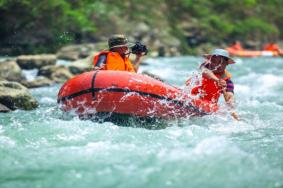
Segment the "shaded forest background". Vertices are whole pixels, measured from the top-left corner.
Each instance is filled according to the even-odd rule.
[[[68,44],[93,43],[104,41],[113,33],[123,33],[130,37],[131,40],[141,40],[148,45],[152,45],[156,48],[163,46],[172,46],[177,48],[182,54],[195,53],[200,49],[206,48],[212,46],[224,46],[235,40],[239,40],[247,47],[256,48],[260,48],[264,43],[272,41],[281,41],[283,37],[283,5],[282,0],[173,0],[124,0],[122,1],[112,0],[5,0],[0,0],[0,55],[10,55],[44,53],[51,53]]]

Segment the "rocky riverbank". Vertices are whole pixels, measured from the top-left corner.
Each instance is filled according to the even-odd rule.
[[[49,86],[56,83],[62,83],[74,76],[76,74],[91,70],[91,55],[90,57],[91,51],[87,54],[84,50],[84,48],[76,47],[76,50],[73,46],[64,48],[56,54],[25,55],[22,55],[12,59],[2,60],[0,63],[0,112],[9,112],[17,109],[26,110],[30,110],[34,109],[38,107],[38,103],[29,91],[29,88],[34,88],[38,87]],[[28,70],[36,70],[37,74],[35,78],[31,80],[27,79],[23,72]],[[58,58],[62,58],[70,60],[74,61],[68,65],[56,65]]]
[[[99,50],[94,46],[96,45],[86,44],[84,45],[76,45],[66,46],[62,48],[55,54],[24,55],[19,56],[14,58],[4,59],[0,61],[0,112],[9,112],[17,109],[26,110],[31,110],[38,107],[38,103],[28,90],[34,88],[48,86],[58,83],[63,83],[75,75],[92,70],[92,61],[93,57]],[[32,79],[26,79],[24,72],[30,70],[36,70],[36,77]],[[66,65],[58,64],[58,60],[66,60],[71,63]]]

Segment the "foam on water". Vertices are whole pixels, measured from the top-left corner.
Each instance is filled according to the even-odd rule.
[[[81,120],[77,117],[65,118],[62,112],[57,108],[56,97],[60,85],[33,89],[32,93],[39,99],[40,107],[33,111],[24,111],[18,110],[12,113],[0,114],[0,187],[125,187],[264,187],[283,187],[283,147],[282,143],[283,137],[283,115],[282,85],[283,75],[278,73],[283,69],[283,59],[275,58],[267,58],[265,59],[243,59],[229,69],[232,74],[235,85],[235,96],[237,100],[237,110],[242,120],[241,122],[235,122],[224,108],[217,114],[200,118],[196,117],[164,122],[164,129],[152,130],[142,128],[122,127],[109,122],[101,123],[85,120]],[[194,57],[184,57],[180,58],[165,58],[149,60],[149,65],[140,68],[160,76],[172,85],[183,86],[187,78],[195,72],[201,59]],[[267,63],[275,73],[266,68]]]
[[[31,70],[22,70],[23,73],[27,80],[28,81],[32,81],[36,78],[38,71],[37,69],[33,69]]]

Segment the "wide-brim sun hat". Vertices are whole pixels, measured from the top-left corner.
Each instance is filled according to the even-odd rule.
[[[108,43],[109,49],[120,47],[129,47],[129,48],[134,46],[134,43],[128,42],[128,40],[125,36],[125,35],[120,34],[116,34],[114,35],[113,35],[109,38]]]
[[[215,49],[209,54],[204,54],[203,56],[207,58],[209,58],[213,56],[219,56],[226,57],[228,60],[228,64],[234,64],[236,63],[230,56],[228,51],[223,49]]]

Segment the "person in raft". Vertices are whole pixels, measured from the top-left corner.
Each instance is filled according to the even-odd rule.
[[[277,52],[276,56],[277,55],[281,55],[282,57],[283,53],[283,50],[281,49],[280,48],[276,43],[271,43],[273,42],[266,44],[263,49],[264,51],[268,51]]]
[[[234,41],[228,48],[239,51],[245,50],[244,49],[242,46],[242,45],[240,41]]]
[[[231,79],[231,75],[226,69],[227,65],[236,63],[233,59],[229,57],[228,51],[221,49],[214,49],[211,54],[204,54],[205,61],[201,64],[200,68],[202,72],[202,79],[201,84],[197,86],[192,89],[191,94],[195,95],[199,95],[201,99],[205,100],[212,103],[217,103],[222,93],[226,102],[226,103],[231,110],[231,114],[234,119],[241,120],[237,114],[234,110],[234,85]],[[189,79],[186,84],[189,85],[191,79]]]
[[[130,43],[129,43],[127,39],[124,35],[119,34],[115,34],[110,37],[108,41],[109,50],[100,52],[98,55],[94,56],[93,65],[94,63],[94,70],[117,70],[122,71],[137,72],[142,59],[141,57],[145,54],[141,53],[135,53],[136,57],[133,64],[131,62],[129,59],[130,51],[129,49],[135,45]]]

